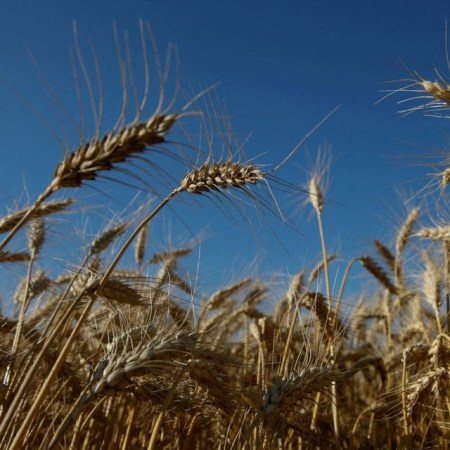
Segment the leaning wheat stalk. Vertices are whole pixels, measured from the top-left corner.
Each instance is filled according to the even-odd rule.
[[[99,286],[100,288],[115,268],[122,257],[133,241],[163,207],[179,194],[184,192],[198,194],[210,192],[225,191],[234,188],[243,192],[249,184],[253,185],[265,179],[265,174],[258,168],[251,164],[241,164],[237,162],[225,162],[205,163],[201,167],[194,169],[186,174],[178,187],[171,192],[136,228],[124,244],[104,274]]]
[[[72,188],[81,187],[84,182],[96,179],[101,172],[112,170],[117,164],[127,162],[136,155],[141,154],[149,148],[164,143],[166,135],[175,123],[182,116],[189,113],[183,112],[171,114],[157,111],[145,122],[138,122],[120,130],[107,133],[100,140],[96,137],[88,143],[82,145],[75,151],[66,155],[64,159],[57,164],[53,179],[44,192],[40,194],[36,201],[19,219],[0,245],[0,250],[4,248],[18,230],[43,204],[53,194],[64,188]]]
[[[315,210],[318,226],[322,252],[322,257],[324,274],[328,308],[330,311],[332,305],[329,266],[330,259],[327,250],[326,242],[322,217],[322,212],[325,205],[324,176],[326,169],[326,165],[312,174],[308,185],[309,201]],[[333,423],[334,433],[337,439],[339,439],[340,431],[339,427],[336,382],[332,381],[331,386]],[[328,337],[328,347],[332,361],[334,362],[335,354],[335,343],[332,337]],[[312,423],[315,425],[321,394],[318,390],[316,397],[316,404]]]
[[[72,200],[70,198],[62,200],[58,200],[42,204],[40,207],[36,207],[32,213],[28,213],[30,208],[26,208],[10,213],[6,216],[0,219],[0,233],[4,233],[12,230],[16,226],[19,221],[21,221],[24,215],[28,214],[28,219],[36,218],[40,218],[63,211],[72,204]]]

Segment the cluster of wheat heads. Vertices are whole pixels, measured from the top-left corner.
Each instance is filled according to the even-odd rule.
[[[191,103],[185,109],[164,108],[163,98],[153,114],[124,126],[123,115],[111,131],[82,144],[58,163],[48,187],[30,207],[10,212],[0,220],[0,262],[5,275],[7,266],[22,265],[25,273],[14,294],[15,314],[0,316],[0,448],[11,449],[69,448],[180,449],[439,448],[450,448],[450,386],[449,279],[450,231],[447,226],[418,228],[419,209],[412,209],[390,245],[375,240],[376,257],[362,252],[347,265],[338,292],[333,290],[331,270],[336,256],[328,253],[321,215],[326,211],[326,194],[323,186],[324,172],[312,172],[307,188],[321,239],[322,261],[292,276],[282,295],[274,293],[269,284],[249,276],[207,295],[198,291],[180,268],[180,261],[190,253],[192,248],[174,248],[149,256],[148,225],[168,203],[181,195],[215,196],[236,205],[242,196],[261,205],[263,192],[272,196],[268,181],[272,175],[255,165],[228,158],[215,160],[211,153],[201,165],[194,165],[137,225],[117,222],[98,234],[88,246],[82,261],[72,261],[77,270],[64,271],[54,276],[40,268],[46,248],[56,249],[48,233],[48,222],[72,207],[73,199],[50,198],[59,192],[80,189],[108,171],[111,177],[127,163],[171,151],[169,133],[191,111]],[[345,288],[350,271],[359,263],[381,286],[372,299],[364,295],[350,313],[342,315]],[[417,86],[447,105],[443,84],[420,81]],[[124,253],[133,245],[135,252],[135,268],[119,266]],[[411,269],[411,253],[416,253],[420,262]],[[119,250],[109,251],[120,241]]]

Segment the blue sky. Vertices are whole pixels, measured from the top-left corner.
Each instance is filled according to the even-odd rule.
[[[351,257],[372,252],[372,239],[390,240],[408,210],[427,198],[415,195],[430,182],[429,158],[444,150],[448,142],[447,121],[416,114],[401,116],[396,102],[408,96],[397,94],[376,105],[384,91],[403,84],[385,82],[410,78],[411,69],[434,80],[434,66],[446,73],[444,30],[450,8],[447,1],[335,1],[157,1],[143,0],[117,1],[58,1],[4,0],[0,20],[0,108],[1,134],[0,199],[3,213],[15,202],[35,198],[51,179],[54,167],[65,151],[42,121],[47,119],[60,137],[66,132],[69,150],[77,147],[79,138],[62,109],[51,111],[57,95],[73,116],[78,115],[69,52],[74,42],[72,22],[76,20],[81,50],[89,61],[89,39],[96,49],[104,88],[105,105],[104,132],[113,125],[121,99],[112,23],[116,21],[119,32],[129,31],[132,58],[139,66],[134,74],[137,87],[142,86],[141,51],[139,44],[139,19],[149,22],[162,56],[170,42],[177,46],[179,57],[179,77],[183,96],[220,82],[213,95],[217,111],[225,105],[235,133],[244,144],[249,159],[259,155],[257,163],[272,165],[282,160],[301,139],[334,108],[341,106],[307,141],[277,175],[293,184],[304,185],[319,146],[331,148],[332,163],[324,216],[328,247],[340,257],[332,272],[337,280]],[[270,220],[261,229],[252,215],[253,231],[226,218],[220,208],[211,209],[211,203],[186,199],[173,207],[184,216],[188,229],[171,213],[159,217],[153,231],[154,248],[161,248],[163,242],[182,243],[201,231],[206,237],[200,248],[200,283],[208,286],[236,278],[258,255],[257,274],[292,273],[305,266],[313,267],[320,257],[317,228],[309,206],[305,206],[305,195],[297,191],[279,198],[285,212],[298,231],[294,232],[279,220]],[[121,185],[96,184],[100,197],[90,188],[76,194],[82,204],[107,205],[105,211],[114,212],[126,207],[136,192],[123,190]],[[96,232],[96,222],[80,212],[64,224]],[[52,93],[46,92],[45,83],[52,85]],[[119,199],[111,203],[109,196]]]

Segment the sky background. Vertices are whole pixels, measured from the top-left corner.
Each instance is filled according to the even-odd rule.
[[[79,119],[69,51],[74,48],[73,20],[77,25],[79,41],[91,78],[95,78],[89,44],[95,47],[102,79],[105,110],[102,132],[112,127],[120,109],[121,92],[112,24],[116,23],[121,36],[128,30],[135,85],[139,91],[143,84],[139,19],[149,22],[162,58],[170,43],[177,45],[179,71],[172,70],[170,80],[180,80],[179,106],[193,94],[220,81],[214,92],[198,104],[221,115],[225,109],[247,156],[266,166],[279,163],[298,142],[334,108],[340,107],[306,142],[276,175],[300,187],[306,183],[319,147],[330,149],[331,161],[324,219],[329,251],[339,255],[331,273],[338,283],[347,262],[355,256],[373,252],[373,238],[390,244],[408,209],[430,200],[430,187],[423,193],[437,169],[428,165],[449,143],[448,122],[418,113],[405,116],[398,113],[407,94],[396,94],[377,104],[386,89],[401,88],[414,70],[425,78],[435,79],[435,66],[446,76],[445,21],[450,11],[448,1],[312,1],[172,1],[131,0],[127,1],[3,0],[0,21],[0,155],[0,198],[2,215],[15,205],[35,199],[51,180],[55,164],[62,159],[65,149],[75,150],[81,139],[64,110]],[[206,199],[181,198],[171,205],[179,216],[168,211],[152,225],[151,249],[162,250],[166,244],[181,245],[199,234],[204,239],[194,252],[193,277],[199,262],[199,286],[208,291],[251,270],[267,279],[272,274],[288,275],[314,266],[321,258],[317,227],[305,194],[295,190],[278,198],[295,231],[275,218],[259,225],[254,215],[247,216],[254,227],[243,226],[238,213],[230,218]],[[85,230],[91,237],[117,211],[129,216],[148,195],[131,202],[137,191],[127,190],[122,185],[99,182],[78,192],[65,193],[76,196],[81,206],[60,223],[53,224],[52,233],[59,238]],[[70,266],[79,252],[68,244],[60,256],[50,248],[47,253],[63,266]],[[423,214],[421,223],[446,218],[444,205]],[[192,120],[185,126],[193,145],[204,145]],[[86,120],[91,123],[85,85],[81,83],[86,109]],[[356,270],[350,288],[357,286],[359,274]],[[150,114],[155,103],[153,96],[146,111]],[[176,139],[187,139],[180,131],[174,131]],[[65,148],[54,137],[54,133],[67,143]],[[215,137],[220,153],[221,138]]]

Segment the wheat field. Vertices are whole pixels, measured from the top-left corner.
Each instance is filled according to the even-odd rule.
[[[151,114],[146,114],[147,85],[135,118],[128,123],[124,112],[104,135],[100,131],[100,111],[93,108],[95,132],[56,162],[47,186],[33,202],[20,209],[9,208],[0,221],[0,260],[5,278],[10,267],[21,267],[23,275],[8,303],[14,306],[11,313],[0,315],[0,447],[6,449],[247,449],[373,449],[450,448],[450,228],[444,223],[425,228],[418,225],[421,209],[412,207],[399,230],[394,228],[391,244],[375,240],[372,248],[364,249],[346,265],[336,286],[329,270],[337,255],[328,253],[323,221],[328,202],[323,170],[312,172],[304,194],[317,221],[323,259],[311,269],[292,274],[281,295],[274,293],[269,284],[249,274],[206,295],[178,267],[193,250],[192,246],[171,248],[151,254],[151,240],[165,240],[148,232],[149,228],[176,199],[226,205],[209,211],[212,216],[230,207],[240,220],[248,208],[266,209],[280,216],[274,185],[297,189],[277,177],[278,167],[271,169],[247,159],[238,151],[201,151],[187,141],[184,146],[194,153],[190,160],[171,136],[187,119],[206,123],[208,118],[199,105],[210,90],[201,91],[181,106],[166,93],[165,72],[161,69],[159,99]],[[74,191],[83,190],[102,177],[133,176],[133,164],[150,169],[155,202],[135,220],[112,220],[88,244],[86,235],[79,244],[85,255],[55,275],[41,269],[42,260],[61,257],[56,240],[65,238],[47,230],[77,206]],[[417,77],[395,94],[413,91],[426,98],[417,110],[444,111],[450,104],[450,87],[442,80],[427,80]],[[349,275],[356,266],[364,267],[367,277],[361,281],[360,296],[350,310],[344,298]],[[169,176],[172,159],[189,168],[181,177]],[[444,191],[450,179],[447,167],[440,173],[440,188]],[[377,290],[368,296],[365,286],[370,280],[377,282]],[[142,39],[150,39],[145,26],[141,26]],[[167,168],[163,160],[153,160],[155,155],[167,156]],[[320,133],[320,122],[311,132]],[[83,69],[83,57],[77,59]]]

